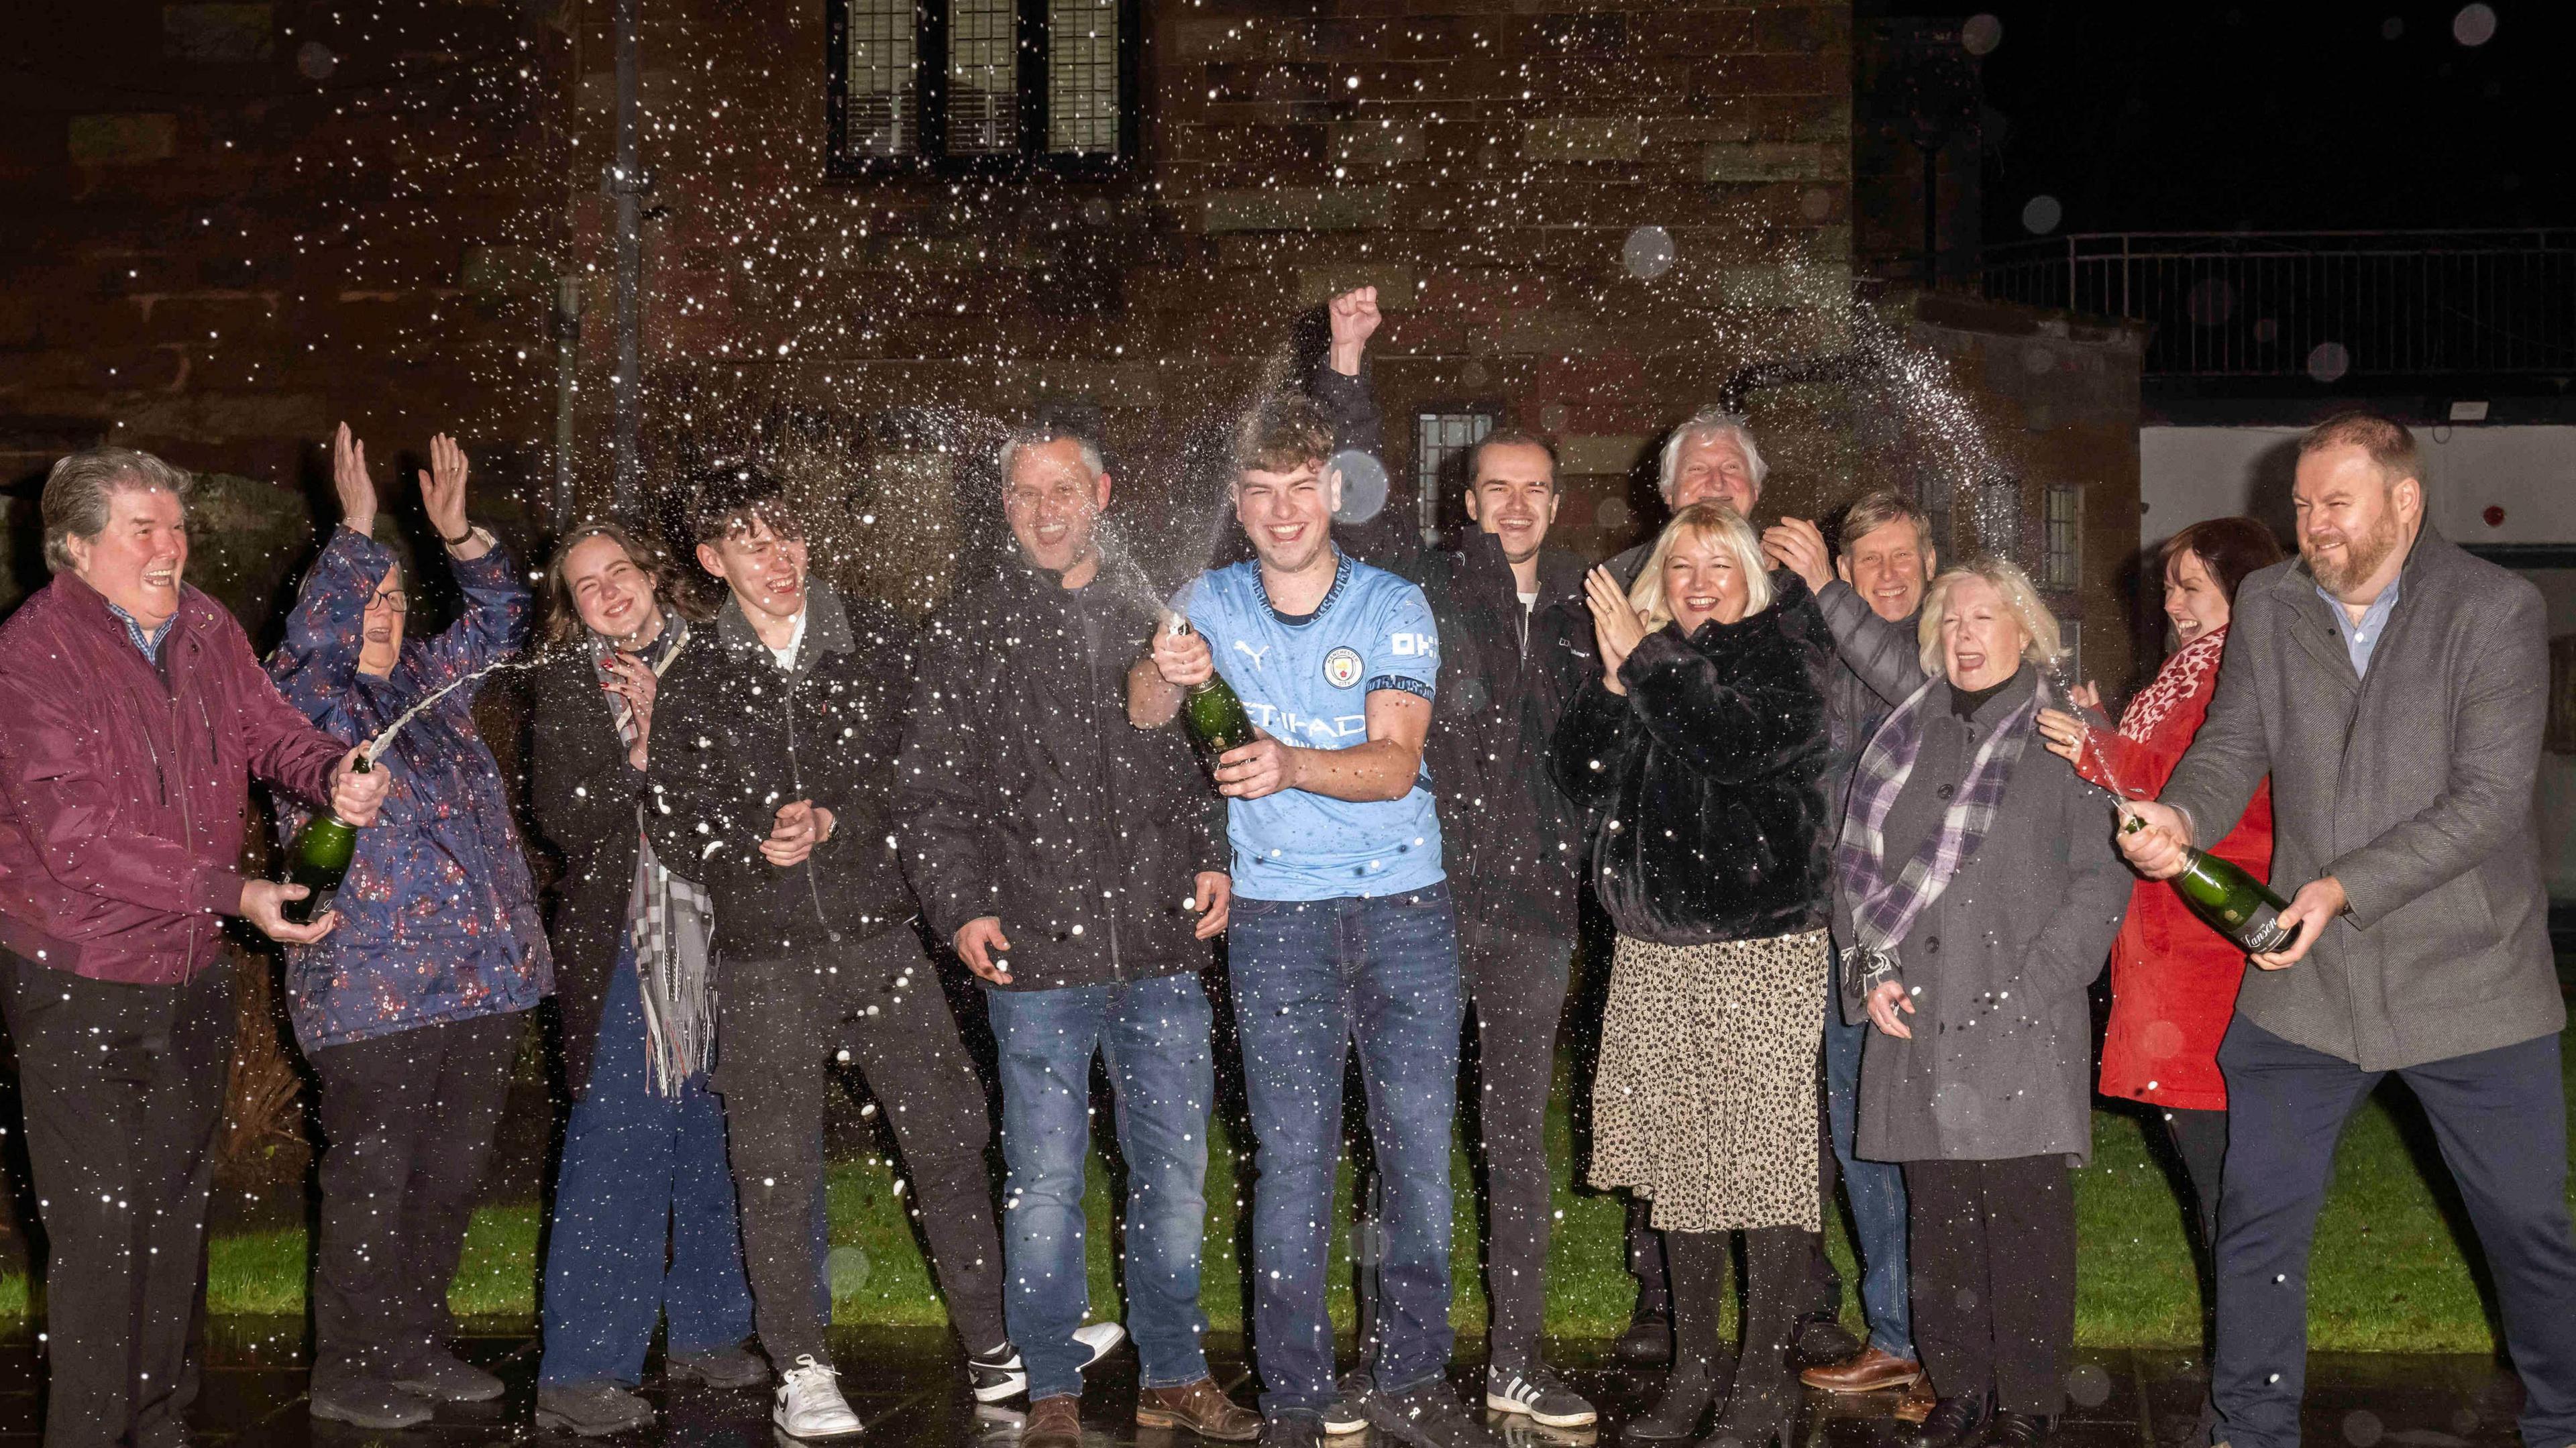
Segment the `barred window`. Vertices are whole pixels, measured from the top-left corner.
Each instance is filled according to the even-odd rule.
[[[825,0],[830,34],[827,86],[830,168],[841,175],[930,166],[973,170],[1034,166],[1079,172],[1117,170],[1135,150],[1136,0]]]
[[[2081,587],[2081,523],[2083,486],[2079,484],[2049,484],[2044,493],[2043,587],[2071,591]]]
[[[1445,484],[1464,484],[1462,455],[1492,432],[1496,418],[1488,412],[1418,412],[1415,427],[1415,462],[1418,523],[1422,539],[1427,545],[1438,539],[1440,503]]]

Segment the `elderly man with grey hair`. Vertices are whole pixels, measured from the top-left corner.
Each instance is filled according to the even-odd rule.
[[[231,964],[222,949],[223,916],[241,915],[274,939],[309,944],[331,931],[335,915],[295,926],[281,912],[305,889],[241,876],[247,782],[254,775],[362,827],[375,821],[390,775],[350,768],[356,754],[311,725],[272,685],[237,621],[184,580],[188,474],[145,452],[99,447],[58,460],[41,495],[46,557],[54,576],[0,627],[0,1006],[16,1046],[31,1170],[49,1245],[47,1446],[182,1443],[198,1380],[192,1349],[211,1164],[234,1028]]]

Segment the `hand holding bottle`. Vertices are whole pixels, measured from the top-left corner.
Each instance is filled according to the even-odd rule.
[[[2146,879],[2168,880],[2182,873],[2189,863],[2189,825],[2181,812],[2152,800],[2128,801],[2123,812],[2141,822],[2142,827],[2117,833],[2117,844],[2133,869]]]
[[[2296,931],[2288,943],[2277,951],[2252,954],[2249,958],[2263,970],[2279,970],[2298,964],[2331,921],[2348,907],[2348,896],[2338,880],[2328,875],[2301,888],[2277,917],[2279,927]]]
[[[390,770],[380,765],[357,768],[361,750],[352,748],[334,767],[329,779],[329,806],[332,814],[344,823],[354,827],[367,827],[376,821],[390,786]]]
[[[305,886],[258,879],[245,880],[241,891],[239,912],[243,918],[270,938],[289,944],[309,944],[319,941],[335,927],[340,917],[330,910],[308,924],[297,924],[285,919],[284,910],[289,902],[306,898],[309,892]]]
[[[1156,631],[1151,656],[1156,670],[1165,683],[1185,689],[1205,682],[1214,675],[1213,656],[1207,641],[1194,630],[1178,631],[1169,628]]]

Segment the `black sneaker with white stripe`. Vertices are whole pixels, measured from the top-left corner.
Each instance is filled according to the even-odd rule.
[[[1598,1414],[1592,1405],[1564,1385],[1556,1375],[1542,1366],[1525,1370],[1489,1368],[1485,1399],[1488,1410],[1524,1416],[1543,1426],[1557,1428],[1582,1428],[1596,1425]]]
[[[969,1357],[967,1364],[972,1394],[978,1403],[996,1403],[1027,1392],[1028,1384],[1025,1366],[1017,1347],[1006,1339],[999,1347],[987,1353]],[[1089,1355],[1081,1366],[1085,1372],[1124,1341],[1124,1329],[1119,1323],[1103,1321],[1086,1324],[1072,1333],[1073,1338],[1088,1350]]]

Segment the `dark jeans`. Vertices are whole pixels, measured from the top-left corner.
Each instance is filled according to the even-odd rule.
[[[760,961],[725,959],[721,964],[718,1062],[712,1081],[725,1106],[744,1249],[759,1339],[773,1365],[783,1372],[805,1354],[827,1362],[828,1293],[821,1288],[823,1114],[832,1056],[847,1049],[892,1128],[952,1321],[970,1352],[983,1352],[1005,1341],[1001,1259],[986,1155],[992,1128],[986,1097],[920,939],[908,924],[852,945],[818,948],[806,956]]]
[[[2228,1088],[2230,1132],[2217,1247],[2217,1330],[2211,1389],[2218,1420],[2212,1436],[2241,1448],[2292,1448],[2297,1442],[2306,1353],[2307,1272],[2314,1225],[2328,1190],[2334,1152],[2345,1123],[2385,1074],[2288,1042],[2237,1016],[2218,1057]],[[2576,1251],[2566,1199],[2567,1131],[2558,1036],[2554,1033],[2517,1044],[2399,1070],[2422,1105],[2470,1215],[2496,1287],[2506,1344],[2527,1394],[2520,1425],[2525,1444],[2576,1443]]]
[[[321,1083],[319,1114],[327,1146],[318,1171],[321,1199],[314,1283],[314,1377],[325,1383],[394,1375],[444,1346],[452,1331],[445,1295],[457,1269],[474,1202],[488,1165],[525,1016],[512,1014],[448,1021],[318,1049],[308,1054]]]
[[[1340,1153],[1344,1070],[1350,1048],[1358,1048],[1383,1207],[1375,1379],[1382,1391],[1402,1392],[1438,1377],[1450,1356],[1451,1143],[1461,1012],[1455,923],[1446,883],[1402,895],[1293,902],[1235,898],[1229,933],[1229,962],[1258,1170],[1254,1204],[1254,1332],[1265,1416],[1319,1416],[1334,1398],[1332,1328],[1326,1312],[1336,1169]]]
[[[639,1383],[656,1323],[668,1315],[667,1350],[673,1356],[700,1354],[740,1342],[751,1334],[751,1299],[744,1271],[722,1106],[700,1074],[681,1083],[676,1097],[657,1093],[647,1059],[639,983],[631,951],[622,947],[603,1000],[590,1078],[566,1125],[545,1266],[541,1382],[551,1386]]]
[[[1546,1111],[1553,1081],[1554,1047],[1568,987],[1573,941],[1569,938],[1533,935],[1461,922],[1460,967],[1476,1020],[1479,1140],[1487,1174],[1488,1233],[1486,1275],[1491,1314],[1489,1365],[1507,1370],[1534,1366],[1544,1317],[1544,1274],[1552,1213],[1551,1178],[1547,1156]]]
[[[1090,1307],[1083,1202],[1092,1137],[1091,1064],[1096,1052],[1108,1066],[1118,1148],[1127,1168],[1124,1280],[1130,1303],[1126,1324],[1140,1356],[1140,1385],[1149,1388],[1185,1386],[1209,1375],[1200,1340],[1208,1325],[1200,1306],[1200,1259],[1206,1224],[1204,1182],[1214,1085],[1212,1008],[1195,970],[1140,981],[1028,991],[986,990],[986,1002],[1000,1061],[1007,1213],[1008,1323],[1028,1371],[1030,1400],[1080,1393],[1089,1351],[1071,1337]]]
[[[206,1218],[213,1138],[220,1120],[235,1023],[231,962],[219,959],[183,986],[101,983],[9,955],[0,957],[1,1004],[15,1046],[33,1186],[48,1241],[46,1347],[50,1371],[46,1409],[46,1448],[180,1443],[199,1382],[195,1348],[202,1329]]]
[[[1985,1161],[1910,1161],[1903,1164],[1913,1225],[1911,1267],[1914,1337],[1935,1387],[1943,1397],[1993,1392],[1997,1408],[2027,1415],[2056,1417],[2064,1408],[2064,1370],[2075,1327],[2077,1243],[2072,1177],[2063,1154]]]
[[[1870,1025],[1845,1025],[1839,1000],[1829,998],[1824,1013],[1823,1047],[1826,1085],[1826,1114],[1833,1156],[1849,1208],[1861,1260],[1860,1296],[1873,1346],[1902,1359],[1914,1359],[1907,1243],[1908,1205],[1903,1169],[1899,1164],[1855,1158],[1857,1088],[1863,1051]],[[1829,1190],[1824,1205],[1829,1216],[1834,1202]]]

